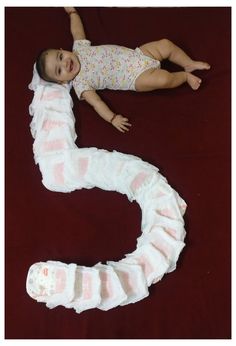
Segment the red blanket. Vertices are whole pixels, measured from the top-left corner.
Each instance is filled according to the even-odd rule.
[[[6,11],[6,49],[5,54],[6,94],[5,181],[6,185],[5,278],[5,339],[167,339],[218,339],[231,337],[231,304],[230,299],[231,279],[230,176],[231,126],[230,101],[231,13],[231,8],[79,8],[88,38],[95,44],[114,43],[134,48],[144,43],[164,38],[172,40],[195,59],[208,61],[212,67],[210,71],[196,72],[204,80],[199,91],[192,91],[186,84],[174,90],[165,90],[146,93],[103,91],[99,93],[114,111],[127,116],[133,125],[129,133],[122,134],[105,122],[83,101],[78,101],[73,93],[76,128],[78,136],[77,144],[82,147],[97,147],[136,155],[160,168],[161,172],[186,201],[188,205],[186,216],[186,247],[181,257],[176,271],[151,288],[149,297],[137,303],[105,312],[96,309],[87,311],[80,315],[61,307],[51,310],[29,298],[25,289],[25,282],[28,269],[32,263],[49,259],[92,266],[99,261],[118,260],[125,254],[133,251],[140,230],[141,214],[138,205],[130,202],[122,195],[97,189],[77,191],[70,194],[52,193],[43,187],[39,170],[34,163],[32,149],[33,140],[29,129],[30,117],[27,109],[34,94],[26,88],[32,77],[33,63],[41,49],[50,47],[71,49],[72,43],[68,19],[62,8],[20,8],[8,7]],[[165,68],[176,70],[175,66],[166,63]]]

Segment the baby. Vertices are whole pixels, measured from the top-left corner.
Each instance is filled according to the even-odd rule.
[[[125,47],[114,45],[109,45],[91,46],[91,42],[86,39],[84,28],[82,22],[78,13],[74,7],[65,7],[65,11],[69,14],[71,31],[74,41],[73,52],[60,49],[52,49],[44,50],[39,56],[36,63],[36,67],[40,77],[47,81],[63,84],[72,81],[72,83],[78,98],[86,100],[103,119],[109,122],[117,129],[122,132],[128,131],[131,125],[128,119],[119,114],[115,114],[105,103],[96,92],[96,90],[103,89],[145,91],[150,91],[158,89],[173,88],[177,87],[186,82],[193,90],[197,90],[201,83],[201,79],[191,73],[195,70],[206,70],[210,69],[210,65],[206,62],[196,61],[192,60],[183,50],[178,47],[168,39],[164,39],[145,44],[134,50]],[[167,59],[183,68],[183,71],[171,73],[161,68],[160,63],[163,59]]]

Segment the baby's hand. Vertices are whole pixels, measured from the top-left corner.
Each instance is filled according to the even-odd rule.
[[[64,8],[68,15],[69,14],[72,12],[75,12],[77,10],[73,7],[64,7]]]
[[[116,115],[112,121],[112,125],[118,129],[119,131],[124,133],[125,131],[129,131],[129,127],[131,127],[131,124],[129,123],[127,118],[123,117],[124,116],[117,114],[119,115]]]

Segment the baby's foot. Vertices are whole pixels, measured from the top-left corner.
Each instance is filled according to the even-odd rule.
[[[193,72],[195,70],[209,70],[211,66],[208,63],[200,61],[192,61],[192,63],[188,65],[187,64],[184,68],[186,72]]]
[[[200,78],[190,73],[187,73],[187,82],[189,85],[193,90],[197,90],[199,88],[202,81]]]

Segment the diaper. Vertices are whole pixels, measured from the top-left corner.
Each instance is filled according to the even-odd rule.
[[[142,269],[148,286],[160,280],[166,272],[168,270],[169,264],[164,255],[150,244],[146,244],[139,247],[132,253],[125,256],[127,257],[120,262],[132,265],[140,265]]]
[[[100,263],[99,263],[93,267],[99,270],[99,272],[101,283],[101,301],[99,305],[97,307],[102,310],[106,311],[117,306],[121,304],[128,299],[122,286],[118,276],[112,266],[108,265],[104,265]]]
[[[121,283],[122,287],[124,291],[128,298],[119,305],[125,305],[136,302],[147,297],[149,293],[146,280],[142,269],[140,265],[136,264],[131,265],[126,263],[122,263],[122,261],[117,262],[107,261],[108,265],[111,265],[117,274]]]
[[[29,269],[26,281],[26,288],[27,292],[31,297],[39,302],[44,302],[48,308],[53,308],[59,305],[65,306],[73,301],[75,293],[74,286],[75,288],[76,274],[76,264],[71,264],[67,265],[58,261],[48,261],[46,262],[39,262],[32,265]]]
[[[168,263],[168,268],[167,272],[171,272],[176,269],[176,263],[181,252],[185,245],[185,243],[181,241],[177,240],[176,240],[170,235],[162,228],[157,226],[153,226],[150,232],[146,233],[143,233],[137,240],[137,248],[142,247],[149,244],[153,245],[165,258]]]
[[[93,267],[77,266],[76,271],[76,278],[74,288],[74,299],[66,305],[66,307],[75,309],[76,313],[80,313],[83,311],[97,307],[101,301],[101,283],[99,275],[99,271]]]

